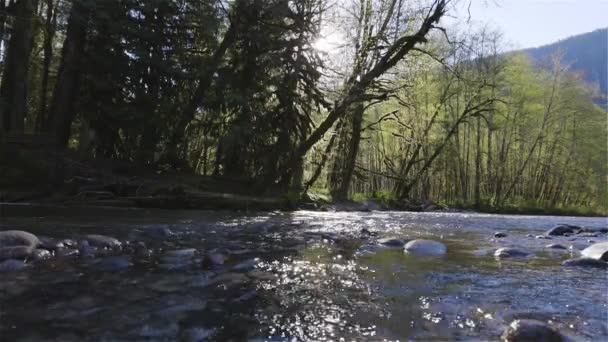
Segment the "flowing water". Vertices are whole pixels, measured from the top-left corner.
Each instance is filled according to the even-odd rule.
[[[492,215],[468,213],[350,212],[292,212],[250,213],[124,209],[89,209],[16,206],[1,213],[0,230],[23,229],[40,236],[78,240],[87,234],[101,234],[114,237],[125,243],[146,245],[146,253],[131,253],[128,248],[110,253],[127,256],[133,265],[125,269],[105,271],[95,267],[96,259],[66,256],[31,263],[22,271],[0,274],[0,341],[31,341],[55,339],[63,341],[140,340],[249,340],[260,341],[315,340],[497,340],[508,323],[515,318],[533,318],[547,322],[573,340],[608,340],[608,278],[605,270],[563,267],[560,263],[591,243],[607,240],[605,233],[595,237],[557,237],[551,240],[533,238],[560,222],[591,228],[607,228],[606,218]],[[380,237],[424,238],[443,242],[449,250],[443,257],[415,257],[398,248],[377,248],[373,241]],[[163,251],[194,247],[198,252],[191,263],[171,266],[162,261]],[[530,258],[497,261],[492,254],[498,247],[515,247],[534,253]],[[199,260],[210,250],[227,258],[223,265],[209,266]],[[573,248],[566,250],[551,250],[543,247],[549,243],[560,243]],[[508,237],[495,239],[494,232],[504,232]],[[372,237],[361,233],[362,229],[370,230]],[[168,230],[174,234],[156,234]]]

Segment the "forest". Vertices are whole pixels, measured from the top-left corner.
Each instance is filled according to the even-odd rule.
[[[598,105],[606,96],[559,52],[537,62],[522,52],[510,52],[500,32],[484,27],[448,21],[457,1],[334,0],[0,0],[0,133],[2,140],[0,174],[4,174],[3,187],[35,181],[47,183],[66,182],[65,170],[33,175],[23,170],[43,166],[45,157],[61,155],[61,160],[104,161],[155,174],[187,174],[241,185],[239,192],[297,199],[315,197],[337,201],[371,199],[398,205],[426,203],[490,210],[511,207],[570,209],[583,213],[605,213],[607,208],[606,109]],[[17,146],[42,145],[42,154],[15,153]]]

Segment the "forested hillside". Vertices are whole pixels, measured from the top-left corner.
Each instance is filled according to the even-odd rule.
[[[550,56],[557,53],[563,53],[563,60],[571,66],[572,70],[581,72],[584,76],[586,83],[599,85],[600,93],[605,95],[608,94],[608,27],[591,32],[570,37],[557,42],[539,47],[524,50],[534,61],[543,63]],[[598,103],[606,103],[606,99],[598,99]]]
[[[0,128],[6,152],[17,136],[45,137],[49,151],[78,157],[81,161],[100,160],[125,163],[157,173],[180,172],[249,184],[243,192],[305,198],[307,192],[328,193],[335,200],[376,196],[395,204],[433,201],[448,204],[500,207],[516,204],[550,208],[575,207],[603,211],[606,206],[606,112],[592,103],[597,93],[575,72],[579,65],[596,65],[586,77],[600,80],[602,59],[605,75],[606,49],[581,47],[607,31],[559,42],[570,48],[564,56],[547,53],[550,46],[529,52],[547,62],[540,68],[524,54],[506,54],[498,34],[472,27],[461,33],[442,26],[442,18],[452,11],[451,3],[443,0],[415,2],[396,0],[364,0],[332,4],[322,0],[210,0],[123,0],[0,0],[1,81],[0,88]],[[17,164],[12,153],[2,162],[3,172]],[[329,35],[335,39],[330,49],[325,49]],[[53,164],[54,176],[64,169]],[[572,55],[578,62],[568,67]]]

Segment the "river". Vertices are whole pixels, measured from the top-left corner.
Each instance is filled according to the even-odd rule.
[[[573,340],[608,340],[608,279],[605,269],[565,267],[560,263],[594,242],[606,241],[607,235],[536,238],[556,224],[571,224],[593,229],[607,228],[607,218],[496,215],[468,213],[354,212],[319,212],[307,211],[251,213],[94,208],[36,207],[25,205],[5,207],[1,213],[0,230],[21,229],[42,236],[79,241],[89,234],[101,234],[119,239],[123,248],[102,252],[129,260],[129,267],[99,268],[100,255],[85,257],[70,253],[31,263],[22,271],[0,274],[0,340],[13,341],[59,340],[63,341],[136,340],[247,340],[260,341],[315,340],[497,340],[512,319],[531,318],[547,322]],[[447,245],[447,254],[440,257],[407,255],[402,248],[377,248],[375,240],[385,237],[407,239],[422,238],[439,241]],[[516,247],[532,254],[528,258],[496,259],[493,254],[498,247]],[[188,262],[173,262],[166,251],[195,248]],[[569,247],[563,251],[545,247],[552,242]],[[206,262],[205,254],[215,254],[214,262]],[[494,238],[496,232],[506,233],[506,237]]]

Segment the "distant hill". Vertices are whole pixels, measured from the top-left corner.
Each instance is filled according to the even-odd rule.
[[[545,60],[552,54],[561,50],[564,54],[563,62],[571,62],[573,70],[583,72],[586,80],[592,84],[599,83],[601,92],[606,95],[608,91],[608,28],[603,28],[587,33],[577,35],[558,41],[554,43],[534,48],[524,50],[534,61],[541,62]]]

